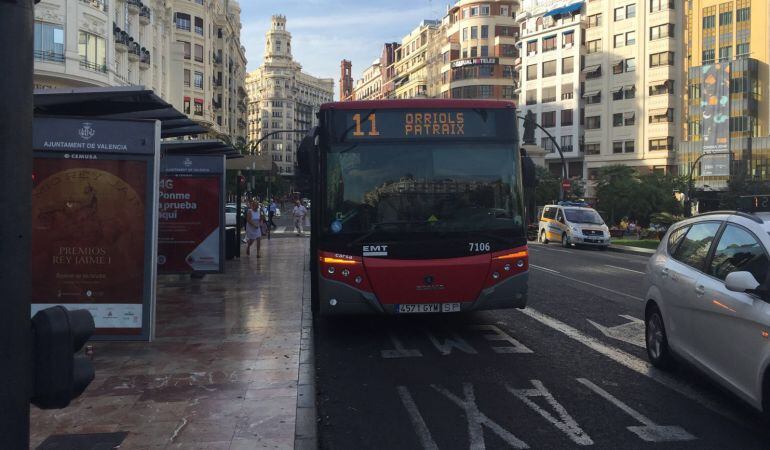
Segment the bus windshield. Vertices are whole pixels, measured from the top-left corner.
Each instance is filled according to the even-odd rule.
[[[520,229],[523,223],[516,177],[517,165],[513,146],[500,143],[420,143],[374,143],[339,145],[332,146],[326,155],[326,172],[325,207],[322,223],[324,232],[336,234],[351,234],[368,233],[377,230],[402,234],[413,232],[458,232]]]

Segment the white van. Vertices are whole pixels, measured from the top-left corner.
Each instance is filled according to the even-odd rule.
[[[565,247],[576,245],[596,246],[603,250],[610,246],[610,234],[607,226],[599,214],[585,203],[571,202],[560,202],[555,205],[546,205],[543,209],[539,224],[538,238],[541,243],[546,244],[552,241],[559,242]]]

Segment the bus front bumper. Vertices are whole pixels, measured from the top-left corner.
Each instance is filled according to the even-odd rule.
[[[319,277],[319,306],[320,314],[324,316],[333,315],[386,314],[396,314],[396,304],[381,304],[373,293],[362,291],[339,282]],[[469,301],[460,301],[460,312],[497,309],[525,308],[527,303],[527,290],[528,272],[511,277],[493,286],[483,289],[477,299]]]

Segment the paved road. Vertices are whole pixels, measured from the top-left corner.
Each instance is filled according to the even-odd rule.
[[[529,309],[492,311],[463,315],[408,317],[366,317],[320,320],[316,325],[317,393],[320,447],[330,449],[388,448],[406,449],[433,448],[612,448],[769,448],[770,434],[754,412],[690,369],[682,368],[669,374],[650,368],[643,347],[643,274],[647,258],[638,256],[532,244]]]

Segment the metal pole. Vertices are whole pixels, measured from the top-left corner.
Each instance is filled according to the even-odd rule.
[[[0,47],[0,60],[5,61],[0,68],[1,86],[0,119],[0,140],[2,151],[0,202],[3,206],[4,217],[0,231],[0,282],[4,290],[0,308],[0,438],[2,448],[17,449],[29,449],[29,413],[31,393],[31,332],[30,309],[30,256],[32,167],[33,71],[33,0],[0,0],[0,36],[5,44]]]
[[[554,137],[544,128],[539,124],[533,120],[531,120],[524,116],[517,116],[522,120],[531,122],[533,124],[542,131],[549,137],[558,153],[559,153],[562,164],[562,180],[567,180],[567,168],[564,156],[562,151],[560,147]],[[563,200],[564,196],[564,191],[560,184],[559,191],[559,200]]]

